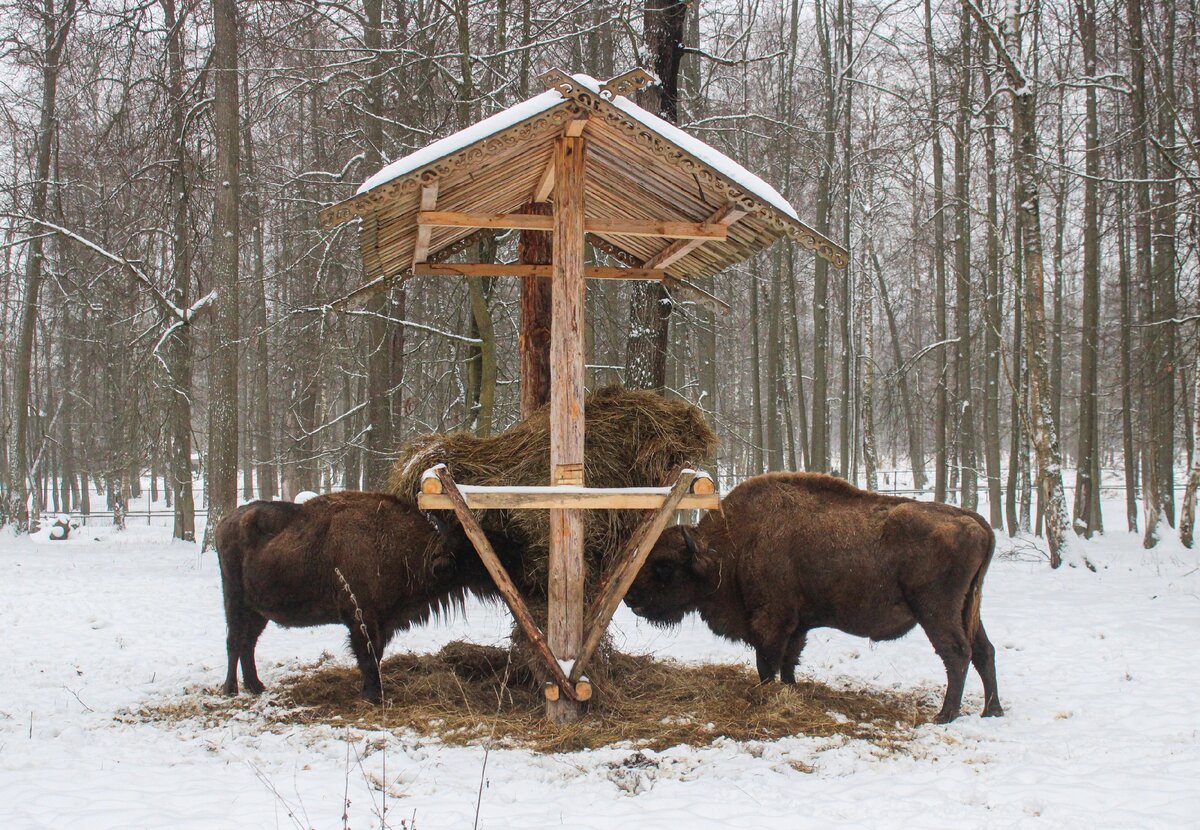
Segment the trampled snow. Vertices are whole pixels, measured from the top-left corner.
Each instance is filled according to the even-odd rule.
[[[715,827],[1194,827],[1200,825],[1200,725],[1195,690],[1200,680],[1200,557],[1170,540],[1145,553],[1137,537],[1117,531],[1085,548],[1100,572],[1047,568],[1028,539],[1017,544],[1022,558],[995,561],[985,584],[983,617],[995,646],[1005,718],[982,720],[980,681],[970,674],[963,717],[949,726],[923,725],[912,743],[892,753],[848,738],[792,738],[766,743],[720,741],[714,746],[649,752],[623,746],[554,756],[501,748],[485,747],[450,747],[429,739],[324,727],[266,726],[251,712],[222,723],[143,724],[123,713],[216,690],[224,675],[224,624],[216,559],[189,544],[169,542],[167,528],[133,527],[121,534],[92,526],[73,531],[67,541],[0,535],[0,618],[4,625],[0,695],[0,828],[163,828],[340,827],[346,797],[350,828],[377,827],[386,781],[388,825],[414,820],[420,829],[472,826],[479,798],[479,827]],[[878,644],[828,631],[812,635],[800,671],[829,683],[924,691],[934,712],[944,686],[944,670],[919,630],[896,642]],[[668,632],[646,625],[621,608],[614,633],[621,649],[686,659],[753,662],[746,647],[716,639],[695,618]],[[259,645],[259,667],[268,686],[327,651],[351,666],[340,627],[288,631],[270,626]],[[463,618],[400,635],[392,649],[430,651],[457,637],[502,644],[511,626],[502,607],[472,603]],[[1113,503],[1109,526],[1118,526],[1121,505]]]

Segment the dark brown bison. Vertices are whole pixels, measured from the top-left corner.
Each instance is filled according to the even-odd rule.
[[[362,697],[375,702],[382,698],[378,664],[391,635],[462,603],[466,590],[491,588],[490,579],[457,523],[451,529],[388,494],[362,492],[341,492],[314,498],[302,504],[258,501],[245,505],[221,521],[216,531],[228,632],[228,667],[223,693],[237,694],[237,666],[240,661],[245,689],[257,694],[264,690],[255,668],[255,645],[269,620],[289,628],[341,623],[348,627],[351,647],[363,676]]]
[[[688,611],[696,610],[716,634],[754,646],[760,679],[765,683],[779,673],[783,682],[792,683],[808,630],[825,626],[878,641],[898,638],[920,623],[946,668],[949,683],[937,722],[946,723],[958,716],[968,663],[973,663],[983,682],[985,693],[984,717],[1004,714],[998,696],[993,649],[979,617],[982,583],[994,549],[994,533],[979,515],[947,505],[921,502],[859,490],[843,480],[819,474],[775,473],[747,479],[724,499],[721,512],[708,513],[695,528],[673,527],[660,538],[626,598],[634,613],[660,624],[678,623]]]

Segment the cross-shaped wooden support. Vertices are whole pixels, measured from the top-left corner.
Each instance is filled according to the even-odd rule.
[[[675,510],[686,507],[713,508],[719,504],[711,476],[689,468],[680,470],[669,487],[631,488],[572,488],[558,492],[555,486],[503,487],[471,486],[460,489],[445,465],[439,465],[423,473],[418,503],[422,510],[452,508],[518,624],[548,668],[552,680],[545,689],[548,706],[575,704],[592,698],[592,687],[584,672],[599,645],[611,619]],[[471,509],[547,509],[557,510],[644,508],[646,513],[602,583],[598,596],[586,613],[588,626],[569,672],[563,666],[570,658],[557,652],[537,624],[474,515]],[[579,614],[583,620],[581,590]]]

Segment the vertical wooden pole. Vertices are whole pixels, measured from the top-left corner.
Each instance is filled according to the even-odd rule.
[[[551,338],[551,485],[583,485],[584,413],[584,328],[585,290],[584,267],[584,210],[583,199],[585,139],[567,136],[556,139],[555,156],[552,323]],[[582,512],[572,509],[551,509],[548,602],[548,643],[559,660],[574,660],[582,647],[584,585]],[[579,703],[561,698],[547,703],[547,717],[556,722],[568,722],[579,718]]]

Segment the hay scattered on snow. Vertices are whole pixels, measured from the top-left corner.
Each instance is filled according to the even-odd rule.
[[[688,464],[703,465],[711,461],[719,441],[698,408],[683,400],[665,398],[654,393],[609,386],[592,393],[585,401],[585,484],[594,487],[662,486],[675,467]],[[549,483],[550,426],[548,405],[506,431],[484,439],[467,433],[435,434],[418,437],[401,448],[388,485],[393,495],[415,501],[423,471],[444,462],[458,483],[481,485],[544,485]],[[490,511],[479,511],[480,523],[488,534],[501,534],[525,549],[525,590],[544,592],[548,552],[548,510]],[[591,511],[587,514],[585,539],[590,577],[594,579],[632,533],[640,517],[640,511]]]
[[[612,655],[615,684],[598,686],[591,710],[580,722],[559,727],[543,719],[540,685],[509,663],[507,649],[454,642],[435,655],[397,654],[383,662],[384,707],[368,704],[357,697],[361,683],[357,669],[323,663],[285,679],[261,702],[202,695],[140,710],[140,719],[169,722],[199,719],[214,727],[230,719],[262,723],[264,729],[280,729],[295,725],[323,725],[408,732],[436,738],[455,746],[489,741],[546,752],[573,751],[624,742],[654,750],[681,744],[705,746],[722,737],[743,741],[771,740],[794,735],[818,737],[844,736],[868,740],[885,749],[896,749],[912,737],[914,726],[927,721],[937,707],[924,692],[895,693],[833,687],[805,678],[793,686],[758,685],[756,676],[744,666],[719,664],[689,665],[642,656]]]

